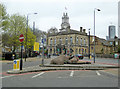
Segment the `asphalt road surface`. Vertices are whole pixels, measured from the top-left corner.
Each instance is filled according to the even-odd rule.
[[[118,59],[106,58],[96,58],[96,63],[100,63],[113,64],[117,65],[118,63]],[[27,60],[27,61],[23,63],[23,67],[27,67],[34,66],[41,64],[42,61],[40,60],[31,61]],[[13,62],[3,62],[2,65],[2,70],[3,72],[13,69]],[[86,57],[82,60],[90,61],[93,62],[93,59],[91,60]],[[45,65],[46,63],[50,63],[51,60],[49,59],[45,60],[44,61]],[[56,57],[57,56],[52,56],[52,58],[51,59]],[[1,65],[1,64],[0,63],[0,65]]]
[[[1,78],[2,80],[2,87],[118,87],[118,77],[116,76],[114,76],[110,74],[101,72],[102,71],[85,70],[81,70],[77,71],[73,70],[68,70],[70,71],[64,70],[66,71],[50,71],[36,72],[32,73],[18,74],[13,75],[9,74],[7,74],[3,73]]]
[[[23,68],[28,67],[40,65],[42,61],[40,60],[31,61],[27,60],[26,62],[23,62]],[[3,72],[13,69],[13,62],[12,61],[10,62],[2,62],[2,70]],[[49,62],[49,60],[44,60],[44,62],[45,64]]]

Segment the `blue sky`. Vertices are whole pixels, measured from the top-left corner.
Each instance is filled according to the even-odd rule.
[[[3,0],[2,3],[5,4],[5,5],[7,9],[7,13],[11,14],[20,13],[18,14],[27,16],[28,13],[32,13],[36,12],[39,14],[35,15],[33,14],[29,15],[29,24],[32,28],[32,25],[34,20],[36,24],[36,28],[40,29],[41,30],[46,31],[52,27],[55,27],[59,29],[61,28],[61,25],[63,12],[65,12],[65,7],[67,7],[67,12],[69,16],[69,21],[72,29],[79,30],[81,26],[87,30],[87,33],[89,28],[91,29],[91,33],[93,36],[93,25],[94,27],[93,20],[94,20],[93,16],[94,12],[94,8],[98,8],[102,10],[100,12],[96,11],[96,34],[98,37],[105,38],[108,34],[108,26],[111,25],[111,24],[116,26],[116,34],[118,37],[118,0]]]

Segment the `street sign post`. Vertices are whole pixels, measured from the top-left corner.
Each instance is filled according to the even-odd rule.
[[[22,58],[22,53],[23,47],[22,49],[24,39],[24,35],[22,33],[19,37],[19,41],[21,42],[21,55],[20,66],[20,70],[22,70],[22,63],[23,65]]]

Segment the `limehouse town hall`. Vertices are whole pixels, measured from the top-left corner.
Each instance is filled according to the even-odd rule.
[[[84,27],[80,27],[79,31],[73,29],[72,30],[69,22],[69,18],[68,13],[64,12],[66,13],[63,13],[61,26],[61,30],[60,28],[58,32],[57,28],[51,28],[49,32],[48,33],[48,53],[51,54],[74,54],[72,55],[79,54],[84,54],[84,55],[88,53],[88,37],[86,31],[87,30],[82,28]]]

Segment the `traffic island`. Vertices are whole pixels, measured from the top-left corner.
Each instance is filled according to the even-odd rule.
[[[24,68],[21,70],[11,70],[6,72],[9,74],[18,74],[32,72],[37,72],[46,71],[61,70],[98,70],[111,69],[120,68],[118,66],[112,65],[106,65],[102,64],[104,65],[100,64],[81,64],[83,65],[79,64],[67,64],[61,65],[49,64],[45,64],[43,65],[39,65],[30,67]]]

